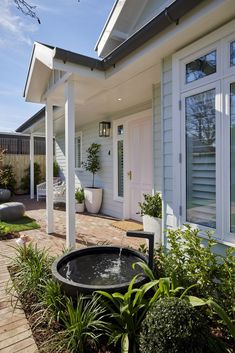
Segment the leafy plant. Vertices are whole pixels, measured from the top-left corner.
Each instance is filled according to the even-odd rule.
[[[100,163],[99,154],[101,145],[100,144],[92,143],[90,147],[87,150],[87,160],[86,162],[82,162],[82,164],[87,171],[91,173],[92,173],[92,188],[94,188],[94,181],[95,175],[100,169]]]
[[[162,250],[157,253],[156,262],[156,266],[164,276],[175,277],[177,284],[186,287],[196,283],[198,285],[193,289],[193,294],[202,297],[207,298],[211,297],[217,302],[233,317],[233,308],[235,305],[235,264],[234,249],[228,249],[225,257],[217,255],[213,252],[216,243],[209,232],[205,234],[206,240],[200,238],[198,229],[193,229],[187,225],[184,230],[180,229],[167,231],[169,250],[167,251]]]
[[[10,230],[6,225],[0,224],[0,237],[3,236],[4,236],[10,233]]]
[[[34,162],[34,188],[36,192],[36,187],[42,180],[41,172],[41,168],[39,164],[36,162]],[[21,180],[21,188],[22,190],[26,190],[28,192],[30,188],[30,167],[28,167],[25,171],[26,174],[25,175]]]
[[[105,310],[99,302],[97,295],[90,298],[79,296],[75,305],[75,307],[71,299],[67,298],[65,300],[64,310],[60,314],[60,320],[64,327],[64,329],[55,335],[49,343],[54,346],[57,353],[67,352],[72,353],[83,353],[88,345],[97,345],[99,337],[109,332],[109,325],[105,317]]]
[[[111,319],[113,323],[110,338],[110,343],[117,344],[120,340],[121,344],[121,349],[122,353],[133,352],[133,353],[137,352],[138,342],[138,333],[140,329],[141,323],[153,301],[157,299],[155,297],[150,300],[146,295],[149,290],[158,284],[159,280],[154,280],[149,283],[145,284],[139,288],[133,288],[138,275],[133,277],[133,278],[129,285],[127,292],[123,294],[116,292],[112,294],[104,291],[97,291],[105,298],[104,301],[105,307],[109,310]]]
[[[205,316],[198,310],[192,307],[189,302],[175,297],[176,298],[163,298],[153,304],[149,310],[141,326],[140,339],[140,352],[143,353],[178,353],[200,353],[225,352],[226,350],[222,348],[219,350],[214,350],[213,338],[210,333],[208,322]]]
[[[192,296],[188,296],[187,298],[191,305],[195,307],[196,306],[202,306],[206,305],[215,313],[216,313],[227,327],[230,333],[231,337],[235,340],[235,326],[233,322],[229,317],[222,307],[217,303],[211,299],[208,299],[208,300]]]
[[[77,188],[75,194],[75,198],[78,203],[82,203],[85,199],[84,189],[82,188]]]
[[[3,188],[8,189],[13,192],[15,190],[16,186],[16,180],[14,176],[14,173],[12,165],[8,164],[3,166],[2,165],[1,171],[0,184],[0,188]]]
[[[59,177],[60,168],[58,163],[55,159],[53,162],[53,176],[55,177]]]
[[[162,199],[160,193],[156,193],[155,195],[144,194],[144,202],[139,202],[140,212],[141,216],[146,215],[147,215],[158,218],[162,218]]]
[[[39,249],[36,244],[35,246],[31,243],[27,246],[12,246],[15,251],[15,256],[11,260],[11,265],[15,272],[14,279],[14,285],[18,290],[21,296],[23,296],[28,293],[33,293],[38,297],[42,288],[39,284],[43,284],[44,280],[51,278],[51,266],[53,259],[50,255],[49,257],[47,250],[43,249]]]

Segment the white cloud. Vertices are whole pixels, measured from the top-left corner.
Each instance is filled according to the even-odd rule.
[[[36,23],[28,22],[26,17],[16,15],[13,10],[15,10],[14,0],[1,0],[0,5],[0,11],[1,15],[0,18],[0,34],[1,38],[0,43],[0,47],[5,48],[3,47],[14,46],[21,44],[32,45],[32,41],[30,37],[30,34],[36,31],[38,27]]]

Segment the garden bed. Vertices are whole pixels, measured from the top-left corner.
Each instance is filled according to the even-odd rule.
[[[18,247],[10,269],[11,276],[31,328],[40,353],[56,352],[61,353],[118,353],[123,352],[136,353],[172,353],[176,352],[187,353],[218,353],[235,353],[235,328],[232,320],[234,313],[232,308],[235,298],[235,260],[230,249],[225,259],[219,258],[212,253],[214,242],[209,235],[207,246],[203,248],[197,232],[189,228],[184,231],[169,231],[169,242],[175,246],[167,253],[161,250],[155,254],[156,273],[152,273],[146,265],[140,265],[145,271],[149,278],[149,282],[141,286],[137,291],[134,287],[135,278],[125,295],[119,293],[109,294],[104,292],[88,298],[80,297],[74,302],[63,294],[58,283],[52,279],[51,270],[51,265],[54,259],[48,255],[46,250],[40,250],[35,246],[31,244],[22,248]],[[107,345],[108,340],[116,345]]]

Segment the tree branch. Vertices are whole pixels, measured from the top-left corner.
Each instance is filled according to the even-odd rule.
[[[39,24],[41,23],[39,18],[36,13],[36,6],[31,5],[27,2],[24,0],[13,0],[15,3],[18,9],[19,10],[25,15],[29,16],[33,18],[37,19],[37,20]]]

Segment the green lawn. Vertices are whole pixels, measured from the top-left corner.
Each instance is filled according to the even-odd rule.
[[[35,229],[41,228],[40,227],[35,220],[29,217],[25,216],[22,217],[22,218],[16,221],[12,222],[5,222],[1,221],[0,224],[0,233],[1,235],[1,231],[5,230],[4,234],[5,233],[17,233],[17,232]]]

